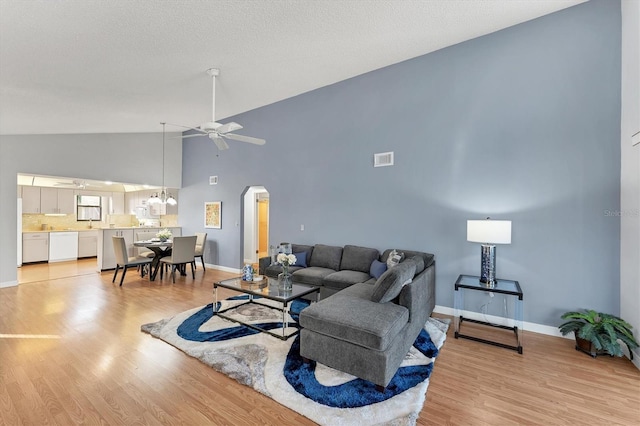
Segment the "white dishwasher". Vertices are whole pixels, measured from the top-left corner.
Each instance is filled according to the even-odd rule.
[[[77,260],[78,246],[78,231],[74,232],[50,232],[49,237],[49,262],[55,262],[73,260]]]

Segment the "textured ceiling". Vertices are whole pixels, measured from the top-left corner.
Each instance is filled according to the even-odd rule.
[[[164,0],[66,0],[0,0],[0,134],[116,133],[125,132],[159,132],[161,121],[197,126],[211,117],[211,78],[204,72],[213,66],[222,70],[217,85],[216,119],[222,119],[507,27],[583,2],[579,0],[403,0]]]

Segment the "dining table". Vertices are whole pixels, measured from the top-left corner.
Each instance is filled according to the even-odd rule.
[[[144,247],[150,250],[154,253],[154,257],[152,260],[150,272],[149,276],[151,281],[154,281],[157,275],[160,265],[160,258],[171,255],[173,243],[171,239],[163,241],[156,239],[148,240],[136,241],[132,244],[136,247]]]

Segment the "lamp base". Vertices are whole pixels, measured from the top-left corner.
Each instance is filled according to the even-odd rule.
[[[481,282],[487,285],[487,287],[495,287],[496,254],[496,245],[482,244],[481,247],[481,267],[480,282]]]

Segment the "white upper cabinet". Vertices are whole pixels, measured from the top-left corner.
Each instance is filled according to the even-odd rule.
[[[129,212],[125,210],[125,194],[121,192],[112,192],[111,195],[110,214],[128,214]]]
[[[40,212],[46,214],[74,214],[75,205],[74,200],[74,192],[72,189],[54,188],[44,188],[40,188]]]
[[[36,214],[41,213],[40,206],[40,198],[41,200],[40,191],[41,187],[26,186],[22,186],[22,212],[28,214]]]

